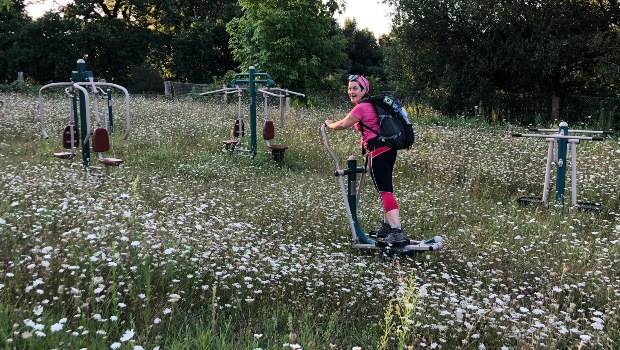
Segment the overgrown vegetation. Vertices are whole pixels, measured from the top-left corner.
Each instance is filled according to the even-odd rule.
[[[291,0],[269,1],[205,0],[201,1],[151,0],[68,1],[65,6],[34,20],[26,14],[25,5],[32,1],[12,0],[10,8],[0,14],[0,62],[0,83],[10,83],[20,71],[36,85],[67,80],[78,59],[85,59],[89,70],[97,77],[126,86],[132,93],[163,93],[163,80],[205,84],[217,82],[231,72],[247,72],[250,65],[270,74],[280,87],[308,93],[312,90],[328,94],[338,90],[349,74],[363,74],[372,78],[372,91],[389,90],[417,99],[451,117],[476,115],[482,119],[490,120],[498,113],[506,117],[510,113],[511,122],[525,123],[528,116],[513,109],[535,109],[547,124],[573,113],[571,95],[620,98],[618,61],[620,57],[620,8],[616,1],[536,1],[506,2],[471,0],[384,1],[394,11],[390,15],[392,31],[377,40],[370,31],[358,28],[355,19],[346,20],[342,29],[335,18],[345,2],[333,0]],[[620,108],[618,100],[610,100],[612,106],[605,106],[605,113]],[[617,114],[610,118],[616,128],[620,123]],[[535,104],[524,106],[523,101]]]
[[[410,106],[417,131],[415,148],[399,153],[395,182],[405,230],[414,239],[441,234],[448,242],[443,250],[414,257],[381,258],[378,254],[349,248],[349,229],[337,183],[318,131],[324,119],[341,119],[347,111],[326,108],[294,109],[286,113],[284,129],[278,130],[277,141],[290,146],[281,165],[272,161],[259,140],[260,153],[254,159],[222,152],[221,141],[228,138],[237,110],[236,104],[224,105],[219,98],[178,100],[138,97],[132,99],[132,135],[124,142],[120,122],[109,155],[126,160],[106,177],[101,169],[82,170],[80,159],[66,162],[50,155],[61,148],[61,130],[69,119],[66,98],[46,93],[45,106],[50,140],[41,139],[35,94],[1,94],[0,121],[0,347],[7,349],[43,348],[134,349],[374,349],[417,348],[538,349],[617,348],[620,337],[618,330],[620,247],[620,144],[615,136],[602,142],[582,142],[579,147],[579,199],[604,205],[600,215],[563,208],[522,207],[514,200],[521,196],[541,196],[547,142],[510,137],[510,131],[525,131],[509,125],[491,127],[443,117],[422,106]],[[374,227],[380,219],[379,201],[368,183],[359,213],[363,227]],[[341,159],[360,152],[354,131],[329,133],[331,144]]]

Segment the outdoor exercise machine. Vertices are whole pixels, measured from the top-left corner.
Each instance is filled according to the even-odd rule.
[[[82,135],[81,142],[82,161],[85,168],[90,166],[91,137],[92,139],[92,151],[97,153],[99,163],[108,166],[117,166],[124,162],[120,159],[103,157],[103,153],[109,151],[109,134],[113,128],[112,98],[111,87],[121,90],[125,95],[125,101],[126,127],[123,139],[127,139],[130,133],[130,99],[128,91],[123,86],[103,81],[95,82],[92,71],[86,71],[86,65],[84,59],[78,59],[76,70],[71,73],[70,82],[63,82],[47,84],[39,90],[39,114],[41,131],[45,139],[49,138],[46,128],[45,113],[43,98],[43,90],[54,87],[64,86],[69,102],[69,122],[63,132],[63,147],[71,151],[54,153],[57,158],[68,159],[73,158],[80,143],[80,135]],[[101,97],[104,101],[105,127],[100,119],[100,110],[98,101]],[[91,131],[91,108],[95,115],[95,129]],[[102,87],[108,87],[105,91]]]
[[[238,114],[235,120],[232,132],[232,138],[222,141],[226,150],[232,150],[240,152],[248,152],[250,149],[238,147],[241,143],[245,134],[245,127],[242,110],[242,94],[245,89],[241,88],[237,86],[237,87],[228,88],[224,88],[212,91],[201,93],[200,96],[206,96],[216,94],[223,94],[225,97],[230,94],[238,94]]]
[[[324,144],[336,167],[334,174],[338,179],[350,227],[352,247],[360,249],[389,250],[390,253],[396,253],[402,255],[410,255],[425,251],[435,251],[441,249],[444,241],[442,237],[438,236],[422,241],[410,240],[408,245],[400,247],[378,247],[375,241],[366,234],[359,223],[357,215],[357,210],[362,193],[366,174],[366,170],[365,166],[358,167],[356,157],[352,155],[348,158],[346,169],[341,168],[340,163],[338,159],[333,152],[329,144],[326,132],[327,126],[323,125],[321,128],[321,132]],[[358,184],[357,175],[359,172],[361,176]],[[345,187],[345,175],[347,184]]]
[[[275,129],[273,121],[270,115],[270,112],[268,104],[268,97],[271,96],[280,98],[280,104],[279,108],[280,116],[280,121],[279,126],[281,130],[284,125],[283,119],[284,109],[284,99],[294,95],[304,97],[306,95],[279,88],[265,88],[258,91],[263,93],[264,105],[263,138],[268,149],[271,150],[272,158],[277,162],[284,160],[284,153],[288,146],[279,144],[272,144],[271,142],[275,137]]]
[[[267,148],[271,151],[273,159],[277,161],[281,161],[288,146],[272,144],[271,142],[275,137],[275,130],[272,119],[269,115],[268,100],[268,96],[276,97],[280,98],[280,129],[284,124],[283,119],[285,100],[291,96],[306,96],[303,94],[280,88],[272,88],[275,83],[268,73],[261,73],[256,71],[254,66],[249,66],[249,73],[238,73],[231,82],[232,88],[224,88],[212,91],[201,93],[201,97],[214,94],[225,94],[238,93],[239,112],[232,129],[232,139],[222,141],[226,150],[233,150],[237,152],[247,152],[252,158],[256,156],[257,152],[257,134],[256,97],[257,91],[263,93],[264,100],[265,118],[263,125],[263,138]],[[246,133],[245,124],[242,111],[242,92],[246,90],[249,92],[250,102],[249,110],[250,118],[249,122],[250,132],[249,148],[239,147]],[[261,84],[266,86],[266,88],[257,89],[256,84]],[[243,88],[238,85],[247,84],[248,88]]]
[[[577,201],[577,145],[582,141],[603,141],[605,138],[598,136],[577,136],[569,135],[569,128],[567,122],[561,122],[558,130],[552,129],[547,129],[529,128],[528,131],[541,132],[557,132],[554,134],[529,134],[513,133],[512,137],[524,137],[543,138],[549,143],[542,198],[528,197],[519,197],[518,202],[524,204],[532,203],[541,204],[546,208],[548,207],[548,195],[550,182],[552,163],[555,163],[557,168],[556,175],[556,186],[555,205],[560,206],[564,205],[566,179],[567,158],[569,143],[571,146],[571,184],[572,206],[579,209],[585,210],[600,211],[603,207],[597,203],[583,203]],[[609,131],[570,130],[570,133],[587,134],[613,134]]]
[[[241,84],[247,84],[250,98],[250,154],[252,158],[256,156],[257,152],[256,111],[256,84],[263,84],[268,87],[276,84],[268,73],[256,72],[255,67],[250,65],[249,69],[249,73],[240,73],[235,76],[231,83],[232,86],[237,86]]]

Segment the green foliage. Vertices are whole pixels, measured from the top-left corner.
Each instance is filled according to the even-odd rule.
[[[30,93],[34,93],[38,90],[38,86],[30,86],[24,83],[17,80],[15,80],[15,81],[9,84],[0,84],[0,92],[9,92]]]
[[[227,71],[235,68],[231,53],[228,47],[228,35],[223,24],[217,24],[210,18],[196,19],[192,26],[186,29],[182,29],[177,35],[173,37],[171,42],[172,50],[172,55],[170,71],[171,75],[182,81],[193,82],[208,83],[212,82],[212,76],[221,76]]]
[[[20,44],[19,37],[19,32],[21,28],[29,23],[29,18],[24,13],[25,6],[21,0],[10,1],[11,6],[0,11],[0,39],[0,83],[5,83],[12,82],[18,73],[9,69],[10,63],[16,58],[8,51],[13,47]]]
[[[396,12],[394,31],[385,55],[388,75],[401,89],[422,91],[435,106],[452,114],[470,110],[481,101],[488,105],[493,105],[493,96],[496,91],[558,94],[582,92],[586,90],[602,94],[618,93],[617,85],[600,75],[601,67],[595,68],[598,62],[609,62],[617,57],[618,29],[620,8],[616,2],[562,1],[523,2],[519,1],[506,2],[469,0],[393,0]]]
[[[164,90],[164,82],[159,71],[154,66],[147,63],[144,63],[140,65],[132,65],[130,66],[132,82],[131,85],[126,87],[129,91],[156,93],[163,94]]]
[[[11,7],[12,3],[12,1],[10,0],[0,0],[0,12],[5,11],[9,11]]]
[[[9,81],[17,71],[22,71],[37,82],[66,81],[78,58],[85,58],[89,69],[97,76],[116,83],[130,85],[139,88],[145,84],[134,81],[132,67],[155,66],[160,78],[209,83],[213,76],[218,76],[235,67],[228,45],[228,34],[225,28],[228,21],[240,12],[235,0],[219,0],[188,3],[173,1],[115,1],[97,2],[77,0],[67,4],[60,13],[48,13],[34,21],[23,15],[24,6],[21,1],[16,2],[8,14],[1,13],[0,18],[7,17],[7,21],[0,22],[0,31],[11,34],[0,38],[0,81]]]
[[[347,53],[349,60],[341,65],[341,68],[351,74],[362,74],[368,76],[375,76],[385,78],[383,66],[383,55],[382,50],[372,32],[367,29],[361,29],[357,28],[357,21],[354,19],[346,19],[344,23],[343,34],[347,39],[348,44]]]
[[[227,28],[231,36],[230,43],[234,57],[241,65],[243,71],[247,71],[247,67],[254,66],[261,72],[268,72],[274,79],[278,85],[297,91],[301,91],[321,85],[326,76],[336,68],[344,59],[345,40],[339,32],[333,14],[338,8],[335,1],[324,2],[320,0],[271,0],[267,1],[249,0],[241,0],[243,16],[230,22]]]

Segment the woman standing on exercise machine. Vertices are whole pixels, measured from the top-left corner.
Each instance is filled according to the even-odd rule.
[[[369,232],[369,236],[377,238],[376,246],[404,246],[408,244],[409,240],[405,238],[401,225],[398,204],[393,194],[393,171],[398,151],[385,145],[370,129],[379,130],[379,118],[376,110],[371,102],[365,103],[369,98],[370,85],[368,79],[360,75],[350,75],[348,81],[348,95],[354,106],[344,119],[338,121],[326,120],[325,124],[331,129],[342,130],[355,126],[355,129],[361,132],[361,143],[363,152],[366,157],[366,162],[369,166],[371,177],[381,199],[384,211],[384,221],[381,227],[373,231]]]

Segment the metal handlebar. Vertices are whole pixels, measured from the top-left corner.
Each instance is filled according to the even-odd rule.
[[[530,137],[552,139],[558,139],[581,140],[602,141],[605,139],[601,137],[572,136],[568,135],[563,135],[557,134],[553,135],[531,134],[514,133],[513,132],[512,137]]]
[[[339,162],[337,158],[330,147],[326,132],[327,127],[326,123],[321,126],[321,131],[324,145],[327,149],[328,153],[334,162],[336,166],[336,171],[338,172],[342,171],[342,169]]]
[[[131,130],[130,119],[130,96],[126,88],[116,84],[104,82],[95,82],[94,85],[97,86],[107,86],[114,87],[124,92],[125,96],[126,114],[126,129],[123,140],[127,140]],[[81,85],[88,86],[92,84],[86,82],[81,84],[81,82],[73,84],[78,86]],[[89,123],[89,115],[87,118],[87,123]],[[89,105],[88,101],[86,105]]]
[[[276,94],[265,89],[259,89],[258,91],[266,95],[272,96],[275,97],[280,97],[278,98],[286,97],[286,95],[278,94]]]
[[[43,96],[42,91],[47,88],[51,87],[62,86],[70,86],[74,84],[71,82],[62,82],[60,83],[54,83],[48,84],[40,88],[39,93],[38,101],[39,109],[39,114],[41,131],[45,139],[46,139],[50,138],[46,131],[45,120],[43,100]]]
[[[83,136],[82,144],[85,145],[89,142],[90,134],[91,134],[90,115],[90,108],[86,108],[86,114],[85,118],[86,122],[86,132]],[[84,95],[85,100],[85,104],[86,106],[90,106],[90,99],[88,91],[77,83],[74,83],[73,86],[74,87],[80,90]]]
[[[200,92],[199,96],[205,96],[218,93],[228,94],[237,93],[241,93],[246,88],[236,87],[234,88],[225,88],[207,92],[201,93]]]
[[[323,139],[324,144],[330,156],[335,163],[336,167],[335,175],[338,176],[338,180],[341,193],[343,199],[352,236],[353,241],[357,235],[355,228],[355,221],[353,218],[351,207],[348,202],[346,186],[345,186],[343,177],[344,173],[337,158],[329,145],[328,139],[326,133],[327,125],[323,124],[321,127],[321,132]]]
[[[282,92],[286,94],[287,95],[295,95],[301,97],[305,97],[305,95],[304,94],[295,92],[288,90],[280,88],[269,88],[269,90]]]
[[[569,130],[570,133],[578,133],[593,134],[597,134],[612,135],[613,131],[609,130],[605,131],[582,130]],[[548,129],[532,128],[528,128],[528,131],[539,132],[556,132],[559,130],[555,129]]]

